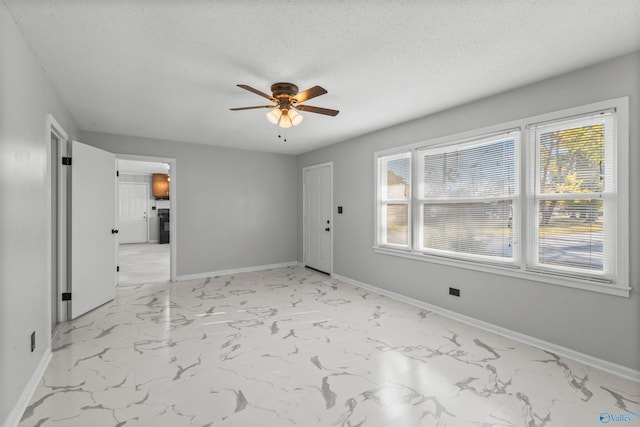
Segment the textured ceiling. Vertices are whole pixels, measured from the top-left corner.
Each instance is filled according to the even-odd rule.
[[[116,0],[112,1],[64,0],[4,1],[77,124],[85,130],[284,153],[297,154],[585,66],[640,49],[640,0],[534,0],[306,1],[210,1]],[[233,112],[228,108],[265,104],[264,99],[234,86],[242,82],[268,93],[271,82],[292,81],[303,90],[318,83],[329,92],[306,103],[341,110],[335,118],[303,112],[304,123],[287,131],[287,143],[278,138],[279,128],[266,121],[264,110]]]

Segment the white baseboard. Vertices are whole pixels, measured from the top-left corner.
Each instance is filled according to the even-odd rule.
[[[424,302],[414,298],[409,297],[337,274],[331,276],[339,280],[371,291],[388,297],[444,316],[452,319],[524,343],[555,354],[569,358],[612,374],[638,382],[640,382],[640,372],[630,368],[601,359],[543,340],[533,337],[465,315]]]
[[[265,265],[248,267],[233,269],[220,270],[216,271],[201,273],[185,275],[180,275],[175,278],[179,281],[207,278],[210,277],[226,275],[243,273],[259,271],[272,269],[293,266],[300,265],[300,263],[296,261],[282,263]]]
[[[2,427],[17,427],[35,392],[46,370],[52,355],[51,348],[47,348],[41,358],[29,381],[23,391],[18,401],[4,423]]]

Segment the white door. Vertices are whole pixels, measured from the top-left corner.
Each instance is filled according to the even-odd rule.
[[[332,270],[332,240],[331,236],[332,230],[332,168],[331,164],[305,168],[303,172],[304,186],[303,190],[304,196],[304,258],[305,266],[330,274]]]
[[[119,243],[144,243],[148,242],[148,213],[147,209],[149,197],[148,183],[119,183],[118,189],[119,193],[119,208],[118,225],[119,232],[118,237]]]
[[[71,192],[71,317],[75,318],[115,298],[116,276],[116,230],[115,200],[116,177],[115,154],[74,141],[72,142]]]

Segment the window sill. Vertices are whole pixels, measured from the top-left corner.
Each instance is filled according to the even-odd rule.
[[[413,252],[373,246],[374,253],[394,256],[426,262],[434,263],[444,265],[506,276],[543,283],[573,288],[605,294],[623,297],[630,297],[631,287],[624,287],[567,277],[558,276],[551,274],[533,272],[491,264],[484,264],[461,260],[457,260]]]

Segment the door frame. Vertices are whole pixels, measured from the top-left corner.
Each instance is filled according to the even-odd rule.
[[[47,211],[53,216],[54,203],[52,191],[56,191],[57,203],[57,225],[58,229],[56,250],[57,254],[57,277],[53,278],[53,257],[52,248],[54,236],[52,226],[52,220],[47,221],[47,233],[49,244],[47,248],[47,268],[49,280],[47,295],[48,318],[50,322],[53,315],[52,311],[54,302],[52,299],[54,294],[56,295],[57,315],[57,324],[69,320],[68,304],[62,301],[61,296],[62,292],[69,292],[68,285],[69,260],[68,233],[68,205],[69,201],[67,192],[68,178],[68,169],[64,168],[61,162],[62,157],[68,156],[69,135],[50,112],[47,116],[46,132],[47,144],[47,178],[50,189],[53,184],[52,180],[54,164],[57,169],[58,181],[57,189],[47,192]],[[54,162],[51,137],[53,133],[58,139],[57,155],[58,159]],[[50,340],[56,331],[55,325],[50,325],[51,335]]]
[[[145,231],[145,236],[144,243],[149,243],[149,193],[149,184],[146,182],[122,182],[118,181],[118,185],[116,195],[118,199],[117,208],[117,219],[116,219],[119,231],[119,239],[122,232],[120,229],[120,212],[119,208],[120,204],[120,186],[124,184],[125,185],[137,185],[145,187],[145,211],[147,216],[146,220]]]
[[[162,163],[168,163],[170,168],[171,180],[171,194],[169,199],[170,205],[170,266],[170,281],[174,283],[177,279],[177,183],[178,179],[177,166],[177,162],[175,158],[168,158],[152,156],[115,153],[116,159]],[[116,209],[118,209],[119,195],[116,193]]]
[[[329,166],[329,196],[330,224],[331,228],[329,248],[329,265],[330,267],[328,272],[330,276],[333,275],[333,238],[335,229],[333,207],[333,162],[327,162],[309,166],[303,168],[302,185],[303,189],[302,196],[303,209],[302,210],[303,216],[302,227],[303,247],[302,245],[303,257],[303,266],[306,266],[306,245],[307,233],[305,221],[307,208],[306,203],[306,191],[305,176],[308,171]]]

